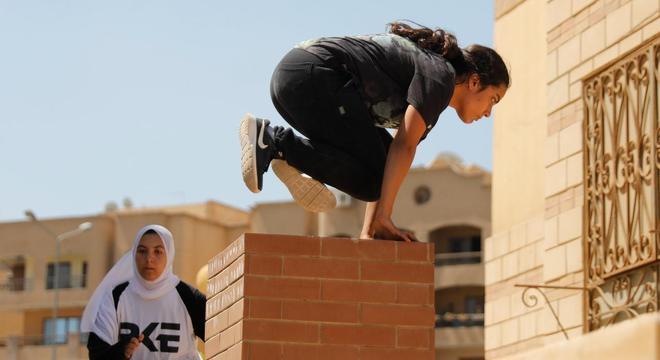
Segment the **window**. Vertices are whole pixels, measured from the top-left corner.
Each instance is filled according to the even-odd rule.
[[[584,131],[583,143],[584,173],[584,259],[585,282],[587,287],[587,327],[590,331],[640,315],[658,311],[658,270],[660,245],[658,241],[660,178],[660,131],[657,102],[659,81],[660,39],[656,38],[610,66],[583,81]]]
[[[72,288],[71,279],[71,262],[58,262],[57,265],[58,279],[55,278],[56,269],[55,267],[55,263],[49,263],[47,266],[47,270],[46,289],[54,289],[57,283],[58,288]]]
[[[435,293],[436,327],[450,327],[483,326],[484,322],[484,288],[480,286],[459,286],[456,287],[437,289]]]
[[[13,291],[24,291],[26,286],[25,281],[25,265],[24,261],[19,263],[16,263],[11,266],[12,276],[10,279],[11,289]]]
[[[466,296],[465,301],[465,312],[468,313],[474,314],[475,313],[484,313],[484,297],[482,296]]]
[[[80,317],[59,317],[54,319],[50,318],[44,320],[44,345],[57,344],[62,344],[67,343],[69,334],[75,334],[79,333],[80,327]]]
[[[24,256],[18,256],[13,258],[5,259],[0,260],[0,290],[15,291],[24,291],[28,289],[28,282],[25,276],[26,274],[26,264]]]
[[[435,244],[435,266],[481,263],[481,230],[475,227],[458,225],[456,226],[449,226],[437,229],[430,233],[430,241]]]
[[[429,187],[424,185],[423,185],[415,189],[414,195],[415,203],[419,205],[421,205],[429,201],[431,197],[431,192]]]
[[[81,280],[80,284],[82,288],[85,288],[87,284],[86,284],[88,269],[88,263],[85,261],[82,263]]]

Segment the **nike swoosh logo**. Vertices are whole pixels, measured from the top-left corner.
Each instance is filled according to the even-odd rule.
[[[258,145],[261,149],[265,149],[268,148],[268,144],[267,146],[263,141],[263,139],[265,128],[265,122],[262,121],[261,123],[261,127],[260,132],[258,138]]]

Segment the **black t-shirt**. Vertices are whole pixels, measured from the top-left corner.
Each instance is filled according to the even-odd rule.
[[[422,116],[426,124],[426,130],[421,138],[424,139],[437,121],[440,114],[448,105],[452,95],[455,83],[455,71],[449,62],[440,55],[420,48],[414,42],[394,34],[378,34],[366,36],[321,38],[305,41],[297,46],[319,57],[325,61],[344,64],[359,83],[362,94],[376,126],[387,128],[398,128],[402,121],[408,104],[416,108]]]

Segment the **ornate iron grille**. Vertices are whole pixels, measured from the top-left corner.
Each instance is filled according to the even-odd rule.
[[[660,38],[656,38],[600,72],[586,79],[583,84],[583,96],[585,116],[583,149],[585,202],[583,227],[584,235],[585,286],[587,290],[586,330],[591,331],[644,313],[656,311],[658,302],[658,268],[660,240],[657,232],[659,221],[660,128],[658,122],[658,66],[660,58]]]

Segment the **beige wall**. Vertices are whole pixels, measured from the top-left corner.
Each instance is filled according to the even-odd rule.
[[[478,168],[472,168],[459,163],[443,160],[430,167],[418,167],[411,170],[401,187],[394,207],[393,220],[400,227],[414,231],[421,241],[428,241],[429,232],[445,226],[468,225],[481,229],[482,239],[491,234],[490,217],[490,174]],[[351,199],[349,204],[335,208],[328,212],[319,214],[307,213],[293,202],[265,203],[257,205],[251,213],[251,231],[295,235],[312,235],[329,236],[346,235],[357,238],[361,231],[365,208],[365,203],[359,200]],[[431,191],[431,198],[427,203],[417,204],[414,199],[414,192],[420,186],[428,186]]]
[[[483,359],[484,354],[483,350],[472,348],[473,349],[460,347],[455,349],[449,348],[450,349],[443,348],[436,351],[436,360],[476,360]],[[438,334],[435,335],[438,336]]]
[[[152,213],[156,211],[161,214],[181,215],[185,214],[211,221],[227,226],[246,225],[249,215],[245,210],[210,200],[204,203],[179,205],[156,208],[137,208],[119,209],[113,213],[121,215]]]
[[[24,333],[25,325],[25,321],[24,316],[21,312],[17,311],[10,311],[0,311],[0,319],[2,319],[3,326],[0,327],[0,338],[22,334]]]
[[[461,164],[453,168],[448,164],[434,168],[419,168],[412,170],[402,185],[397,201],[393,218],[395,222],[415,231],[419,234],[420,238],[426,241],[430,232],[441,227],[457,225],[469,225],[482,229],[482,237],[490,236],[491,230],[490,218],[491,208],[491,193],[490,174],[479,171],[470,174]],[[417,205],[414,200],[414,192],[421,184],[431,187],[431,200],[425,204]]]
[[[14,360],[52,359],[52,346],[29,345],[18,347],[16,353],[12,353],[9,347],[0,347],[0,359]],[[79,342],[73,344],[74,339],[70,339],[69,343],[56,346],[57,352],[57,359],[78,360],[85,360],[89,358],[87,352],[86,346],[79,345]]]
[[[46,290],[46,279],[47,263],[54,260],[55,252],[55,240],[37,225],[27,222],[1,224],[0,229],[0,255],[3,259],[21,256],[26,256],[26,276],[31,283],[27,291],[13,292],[6,291],[0,292],[0,310],[35,309],[52,306],[53,298],[53,290]],[[59,234],[75,228],[82,222],[91,221],[95,226],[92,230],[61,242],[61,259],[75,260],[88,259],[88,278],[90,285],[98,282],[108,269],[111,251],[111,222],[103,218],[92,218],[86,217],[45,221],[55,233]],[[61,292],[61,299],[63,303],[68,302],[76,306],[84,305],[86,299],[92,292],[88,289],[69,289]]]
[[[267,203],[257,204],[252,210],[250,217],[250,232],[292,235],[315,235],[318,231],[318,218],[316,214],[307,212],[299,206],[293,202],[277,202],[273,203]]]
[[[544,192],[544,143],[546,127],[545,84],[546,71],[545,14],[545,1],[525,1],[517,7],[496,20],[494,31],[494,39],[495,47],[510,68],[511,86],[504,98],[495,108],[493,135],[492,227],[495,234],[544,211]]]
[[[582,80],[660,32],[659,0],[564,0],[540,1],[496,0],[496,49],[512,64],[513,89],[495,113],[493,203],[493,236],[486,240],[484,252],[486,272],[485,350],[487,359],[498,359],[560,341],[564,338],[550,310],[538,292],[529,291],[539,299],[536,306],[528,307],[523,304],[523,290],[513,285],[526,284],[581,287],[584,283],[582,226],[584,197],[583,180],[582,127],[583,117]],[[544,289],[545,293],[571,339],[582,336],[585,315],[583,291],[567,289]],[[535,97],[531,101],[545,112],[538,118],[528,118],[525,101],[527,93]],[[519,156],[506,146],[514,136],[524,139],[517,141],[519,153],[534,154],[534,159]],[[535,64],[545,64],[537,70],[546,74],[540,77],[531,77]],[[512,186],[503,186],[502,181],[510,181]],[[538,124],[542,124],[542,134],[540,138]],[[513,192],[514,184],[520,189],[518,193]],[[530,76],[521,79],[521,72]],[[527,185],[535,190],[529,194]],[[520,94],[513,91],[520,86]]]

